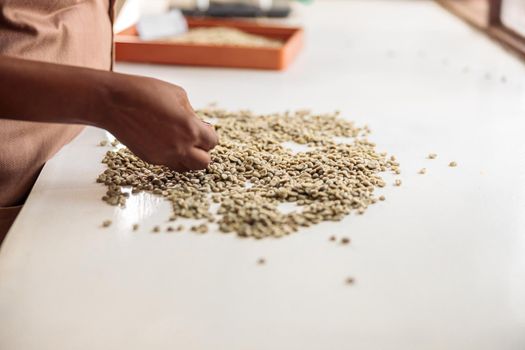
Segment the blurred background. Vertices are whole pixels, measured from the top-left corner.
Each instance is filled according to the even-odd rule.
[[[474,26],[481,29],[494,38],[502,42],[523,55],[525,51],[525,45],[523,39],[525,35],[525,1],[521,0],[436,0],[442,5]]]
[[[142,16],[165,13],[175,8],[181,9],[185,15],[202,17],[240,18],[261,21],[261,19],[291,25],[300,23],[302,6],[307,6],[313,2],[309,0],[294,1],[290,0],[116,0],[117,18],[114,31],[118,32],[138,22]],[[525,0],[434,0],[453,14],[459,17],[521,56],[525,58]],[[424,2],[428,0],[412,0],[416,2]],[[322,3],[327,0],[315,0]],[[344,2],[353,0],[340,0]]]

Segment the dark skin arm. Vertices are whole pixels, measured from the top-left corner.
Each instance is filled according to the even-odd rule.
[[[11,119],[29,121],[92,125],[108,130],[142,159],[151,163],[165,165],[177,171],[204,169],[210,162],[209,151],[218,143],[217,135],[212,127],[202,122],[195,114],[183,89],[177,86],[155,79],[84,68],[32,61],[4,56],[0,55],[0,119]]]

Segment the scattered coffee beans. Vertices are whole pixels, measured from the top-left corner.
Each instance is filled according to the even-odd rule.
[[[351,122],[339,117],[338,113],[324,114],[313,114],[307,111],[287,112],[282,114],[256,115],[248,111],[232,112],[216,109],[196,111],[204,119],[212,118],[217,121],[215,126],[221,143],[211,151],[212,162],[206,170],[177,173],[165,167],[145,163],[126,148],[108,151],[102,162],[108,167],[96,180],[107,185],[107,193],[102,199],[112,205],[124,205],[129,194],[122,191],[124,187],[131,188],[132,193],[147,192],[164,197],[171,202],[174,218],[180,217],[210,221],[216,220],[219,230],[225,233],[233,232],[242,237],[264,238],[269,237],[281,237],[324,221],[339,221],[352,212],[363,214],[368,206],[376,202],[374,191],[386,185],[380,174],[387,171],[400,172],[396,158],[376,151],[375,144],[367,139],[371,131],[366,127],[358,127]],[[293,142],[310,147],[305,151],[296,153],[284,146],[284,142]],[[300,209],[286,213],[279,210],[278,205],[287,202],[296,204]],[[203,233],[208,232],[208,227],[203,224],[192,227],[192,231]],[[217,213],[210,210],[212,202],[220,204]],[[350,142],[339,143],[335,138],[348,138]]]

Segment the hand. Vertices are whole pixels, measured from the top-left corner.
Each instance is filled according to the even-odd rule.
[[[218,144],[218,138],[212,126],[201,121],[194,112],[189,102],[185,91],[179,87],[156,79],[113,73],[107,85],[108,92],[103,94],[105,101],[99,105],[107,110],[97,110],[98,120],[95,124],[109,131],[114,135],[134,153],[143,160],[153,164],[165,165],[174,170],[179,171],[197,170],[206,168],[211,160],[208,152]]]
[[[210,162],[209,152],[218,142],[217,135],[211,126],[200,121],[194,112],[183,89],[159,80],[98,70],[14,58],[0,55],[0,76],[2,80],[0,87],[0,118],[41,122],[63,123],[93,125],[106,129],[111,132],[133,152],[147,162],[165,165],[177,171],[204,169]],[[27,96],[31,96],[31,104],[27,100]]]

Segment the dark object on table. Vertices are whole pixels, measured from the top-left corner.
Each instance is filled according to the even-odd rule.
[[[200,16],[215,17],[266,17],[279,18],[288,17],[291,11],[290,5],[280,5],[271,7],[269,10],[264,10],[257,6],[253,5],[238,3],[232,3],[224,4],[211,2],[207,10],[202,11],[197,8],[189,9],[181,9],[181,10],[185,16],[191,16],[196,17]]]

